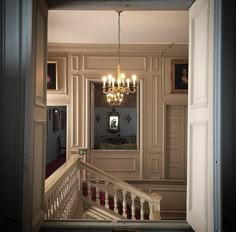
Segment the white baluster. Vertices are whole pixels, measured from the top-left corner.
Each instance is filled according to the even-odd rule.
[[[50,213],[51,214],[50,217],[53,218],[54,211],[53,206],[53,197],[51,194],[50,199],[50,210],[51,208]]]
[[[161,219],[160,210],[160,202],[162,198],[162,196],[158,193],[154,193],[156,192],[152,193],[151,193],[153,209],[153,220],[159,220]]]
[[[135,195],[131,193],[132,206],[131,207],[131,219],[134,220],[135,220],[135,198],[136,196]]]
[[[108,192],[108,186],[109,182],[107,181],[105,181],[105,208],[109,209],[109,205]]]
[[[44,213],[45,211],[45,220],[49,219],[48,218],[47,211],[47,200],[45,203]]]
[[[100,203],[100,194],[99,185],[99,181],[100,180],[96,179],[96,201],[99,205]]]
[[[140,199],[140,207],[141,205],[140,212],[140,220],[144,220],[144,204],[145,200],[141,198]]]
[[[154,220],[153,207],[153,205],[150,201],[149,203],[149,220]]]
[[[114,189],[114,212],[118,213],[118,205],[117,194],[117,190],[115,186]]]
[[[126,205],[126,195],[127,191],[125,190],[123,190],[123,204],[122,202],[123,210],[123,217],[126,217],[127,219]]]
[[[47,217],[49,220],[51,215],[50,210],[50,196],[47,202],[47,215],[48,215]]]

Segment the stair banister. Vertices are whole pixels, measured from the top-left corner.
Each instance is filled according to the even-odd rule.
[[[82,169],[86,170],[87,173],[95,175],[95,182],[98,176],[101,180],[105,181],[105,188],[107,188],[107,184],[111,183],[112,184],[114,185],[114,194],[115,200],[114,204],[116,212],[117,210],[117,191],[118,189],[122,190],[122,195],[126,197],[126,193],[130,193],[131,194],[132,208],[132,217],[134,220],[134,208],[135,198],[139,198],[140,202],[141,218],[145,217],[144,216],[143,207],[145,201],[148,203],[149,207],[149,219],[152,220],[160,220],[160,201],[162,197],[158,194],[152,195],[150,195],[127,183],[101,170],[93,166],[92,165],[81,160],[78,161],[79,164],[79,168]],[[107,199],[107,189],[106,191],[106,201]],[[90,188],[87,190],[90,191]],[[124,207],[123,205],[123,209],[124,211]],[[125,190],[125,195],[124,193]]]
[[[78,158],[65,163],[62,168],[63,172],[58,170],[51,176],[46,179],[45,184],[45,200],[44,198],[45,206],[45,220],[68,218],[73,212],[73,207],[75,207],[75,203],[78,199],[78,178],[77,174],[78,170]]]

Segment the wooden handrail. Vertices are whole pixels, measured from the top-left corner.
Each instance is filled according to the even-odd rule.
[[[131,192],[135,194],[136,196],[144,199],[149,202],[152,202],[153,200],[152,196],[127,183],[126,182],[119,179],[95,167],[90,164],[86,163],[81,160],[79,160],[79,167],[83,168],[91,173],[93,173],[103,179],[113,184],[118,188],[127,190],[127,192]]]

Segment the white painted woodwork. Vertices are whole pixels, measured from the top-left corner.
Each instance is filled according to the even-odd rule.
[[[78,161],[77,159],[71,160],[65,164],[48,178],[45,182],[45,200],[44,198],[45,206],[45,220],[49,220],[62,219],[72,218],[79,202],[79,195],[78,195],[80,187],[79,182],[81,175],[78,175],[79,170],[78,167]]]
[[[161,178],[165,178],[166,166],[164,154],[166,149],[163,145],[165,135],[163,126],[165,122],[163,113],[164,111],[163,104],[170,104],[187,105],[187,94],[172,94],[164,90],[165,86],[171,84],[171,60],[178,58],[187,58],[188,45],[179,44],[133,45],[122,45],[121,64],[121,68],[128,76],[134,73],[138,76],[139,86],[139,103],[138,107],[139,111],[137,116],[140,121],[137,130],[141,132],[137,136],[138,145],[138,150],[129,151],[89,150],[86,159],[90,163],[103,170],[122,179],[129,180],[127,179],[139,180],[147,179],[158,180]],[[93,101],[91,86],[94,82],[99,82],[104,74],[111,73],[116,75],[117,61],[117,46],[113,45],[97,45],[49,44],[48,49],[49,52],[48,59],[60,61],[62,66],[59,78],[63,78],[65,86],[61,88],[67,92],[48,92],[48,104],[53,105],[62,103],[68,105],[68,158],[73,154],[78,152],[78,147],[85,147],[90,148],[93,141],[93,125],[90,118],[93,118],[93,110],[90,108]],[[67,70],[67,77],[64,76],[64,70]]]
[[[113,196],[114,202],[114,212],[118,215],[118,201],[122,202],[123,211],[122,216],[126,216],[126,194],[130,195],[129,196],[129,202],[131,206],[131,219],[134,220],[136,219],[135,214],[135,208],[140,206],[146,203],[148,207],[147,213],[149,213],[149,220],[160,220],[160,205],[162,197],[159,193],[152,193],[151,195],[121,180],[116,177],[109,174],[85,162],[80,159],[78,163],[78,169],[85,170],[87,178],[85,180],[87,188],[87,196],[81,196],[85,201],[89,201],[92,205],[91,190],[91,185],[92,185],[99,180],[99,185],[102,185],[101,189],[105,189],[105,193],[107,193],[107,187],[108,185],[110,190],[109,195]],[[144,215],[144,208],[141,206],[142,210],[141,214]],[[93,204],[100,204],[100,202],[96,200]],[[104,208],[107,208],[106,201]],[[78,182],[82,183],[82,180]],[[107,198],[105,194],[106,200]]]
[[[166,113],[165,117],[166,121],[166,129],[165,133],[166,135],[165,139],[166,149],[165,148],[166,154],[166,177],[169,179],[186,179],[186,149],[187,149],[186,142],[187,130],[186,132],[187,126],[187,119],[186,114],[187,110],[185,109],[188,107],[181,105],[166,105]]]
[[[118,59],[117,56],[104,56],[106,57],[98,56],[84,56],[83,58],[83,62],[84,66],[83,67],[83,71],[102,70],[105,72],[112,70],[115,72],[117,72]],[[147,63],[147,58],[145,57],[137,56],[129,57],[121,56],[120,59],[120,63],[122,70],[140,71],[146,71]]]
[[[32,231],[38,231],[39,226],[44,219],[44,195],[42,194],[44,191],[45,170],[46,144],[46,125],[47,121],[46,96],[46,64],[43,60],[47,60],[47,7],[46,3],[42,0],[39,1],[35,1],[35,19],[35,29],[33,32],[33,37],[35,41],[35,53],[33,53],[35,56],[34,76],[32,77],[36,82],[32,81],[32,85],[34,102],[32,105],[33,114],[32,118],[33,122],[33,164],[32,168],[33,174],[33,184],[32,188],[33,194],[33,198],[32,205],[33,203],[32,216]]]
[[[189,71],[190,75],[189,85],[190,89],[189,93],[188,124],[188,162],[187,197],[187,220],[188,222],[196,232],[214,231],[213,212],[213,127],[213,73],[213,12],[214,6],[212,0],[197,0],[190,9],[190,36]]]
[[[121,150],[119,151],[97,150],[91,150],[89,155],[90,159],[89,161],[91,164],[104,171],[122,179],[139,179],[140,167],[139,159],[140,153],[139,151],[125,151],[125,152]]]

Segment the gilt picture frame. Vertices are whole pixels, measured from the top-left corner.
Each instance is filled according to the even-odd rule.
[[[172,89],[172,93],[188,93],[188,60],[186,59],[174,59],[173,61],[172,59],[171,65]]]

